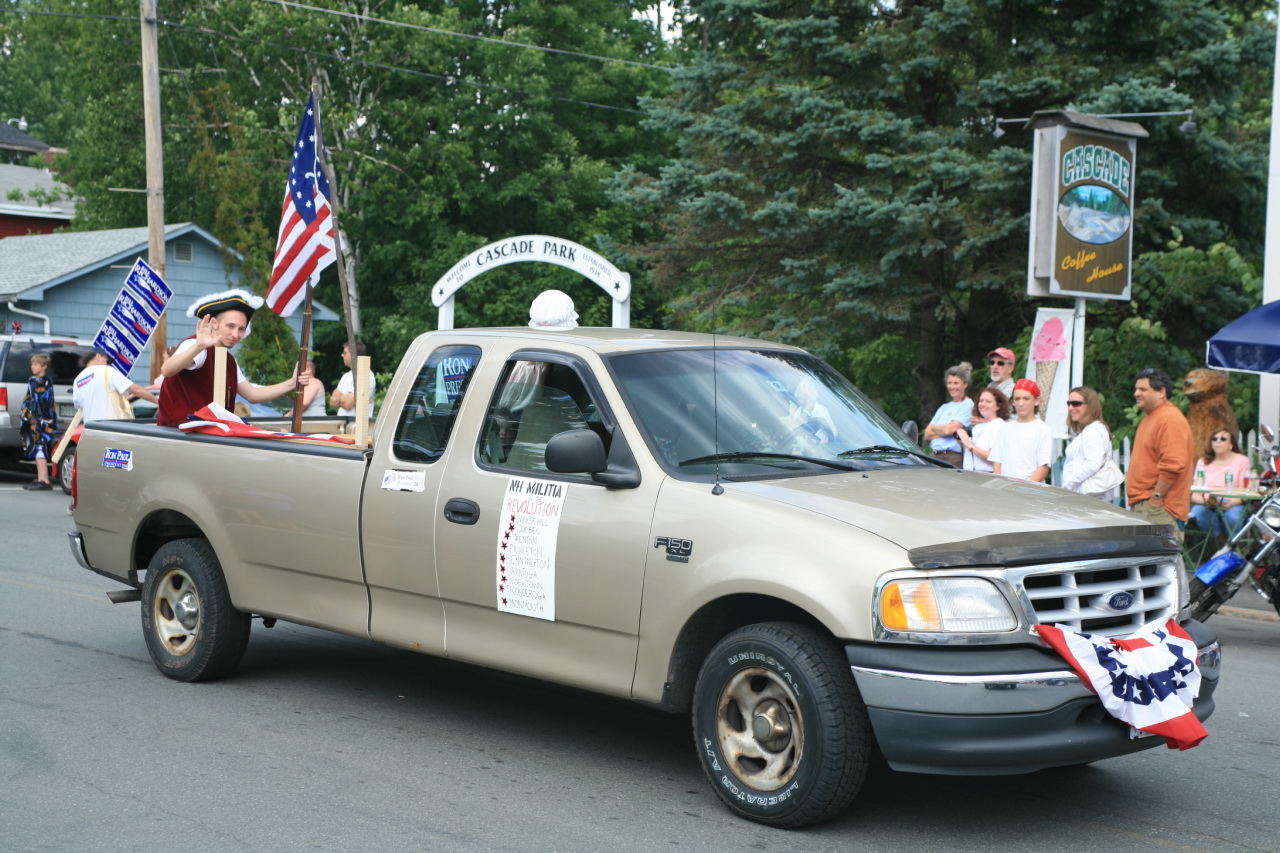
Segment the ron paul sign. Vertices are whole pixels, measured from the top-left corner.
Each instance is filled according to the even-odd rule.
[[[1036,130],[1032,200],[1033,216],[1028,288],[1029,294],[1108,299],[1130,299],[1136,137],[1147,135],[1139,125],[1056,110]]]

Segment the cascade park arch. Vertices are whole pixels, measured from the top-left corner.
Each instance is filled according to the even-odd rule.
[[[539,262],[555,264],[575,271],[594,282],[606,292],[612,301],[612,328],[628,328],[630,320],[630,275],[620,270],[597,253],[573,241],[542,235],[522,235],[493,242],[468,254],[439,279],[432,289],[432,302],[438,309],[438,330],[454,329],[454,302],[456,292],[472,280],[492,268],[516,262]]]

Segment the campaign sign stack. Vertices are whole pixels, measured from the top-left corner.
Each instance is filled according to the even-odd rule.
[[[126,278],[122,289],[93,341],[93,346],[110,355],[119,371],[128,374],[147,345],[160,317],[172,296],[172,291],[158,274],[142,260],[138,259]]]

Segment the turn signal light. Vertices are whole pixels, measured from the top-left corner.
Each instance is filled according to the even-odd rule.
[[[923,632],[1002,632],[1016,629],[1018,622],[1008,603],[992,581],[982,578],[949,577],[932,579],[904,579],[886,584],[880,594],[879,615],[881,624],[889,630]]]

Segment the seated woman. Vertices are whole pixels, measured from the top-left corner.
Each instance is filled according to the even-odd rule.
[[[1228,472],[1232,473],[1235,488],[1240,488],[1249,469],[1249,458],[1240,451],[1236,438],[1229,430],[1219,429],[1212,433],[1205,448],[1201,459],[1197,461],[1195,482],[1202,483],[1208,492],[1192,492],[1189,518],[1200,529],[1213,532],[1223,536],[1233,535],[1243,521],[1245,513],[1244,501],[1238,498],[1223,497],[1215,498],[1212,493],[1226,491],[1225,478]],[[1221,515],[1214,511],[1215,505],[1223,511]],[[1226,527],[1222,526],[1224,516],[1226,521]]]

